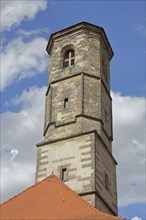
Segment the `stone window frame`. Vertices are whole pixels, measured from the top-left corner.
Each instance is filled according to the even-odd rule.
[[[68,166],[61,166],[60,169],[60,178],[63,182],[67,182],[68,180]],[[66,168],[66,178],[64,180],[63,175],[63,170],[65,170]]]
[[[65,68],[66,67],[70,67],[74,65],[75,61],[75,51],[73,49],[69,49],[65,51],[63,59],[63,67]]]
[[[68,97],[66,98],[64,98],[64,109],[68,109],[69,107],[69,101]]]

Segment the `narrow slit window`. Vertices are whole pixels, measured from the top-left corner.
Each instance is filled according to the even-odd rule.
[[[109,189],[109,178],[107,174],[105,172],[105,187],[108,192]]]
[[[105,121],[107,124],[108,120],[108,115],[106,110],[104,110],[105,117]]]
[[[68,98],[65,98],[64,101],[64,108],[68,108]]]
[[[63,167],[61,177],[62,181],[67,181],[67,170],[68,169],[64,168]]]
[[[102,61],[102,69],[104,77],[106,81],[107,83],[108,81],[108,65],[106,60],[104,58]]]

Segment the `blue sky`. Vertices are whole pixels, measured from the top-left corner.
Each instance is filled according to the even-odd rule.
[[[35,144],[43,139],[44,102],[45,98],[45,93],[48,80],[48,74],[47,69],[49,61],[48,55],[45,51],[48,39],[51,33],[65,28],[81,21],[85,21],[103,27],[106,33],[115,54],[111,62],[111,87],[113,100],[114,134],[113,151],[118,163],[117,171],[119,207],[119,215],[128,219],[146,219],[145,212],[144,180],[145,158],[145,152],[144,148],[145,140],[144,128],[145,112],[144,108],[145,98],[145,42],[146,33],[145,30],[145,1],[68,1],[56,0],[45,1],[27,0],[23,1],[19,0],[15,1],[1,1],[1,35],[2,39],[1,58],[1,110],[2,162],[2,178],[3,202],[34,183],[34,179],[36,156],[36,151]]]

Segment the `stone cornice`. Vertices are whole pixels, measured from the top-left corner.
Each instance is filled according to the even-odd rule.
[[[53,33],[51,35],[48,42],[47,47],[46,49],[49,54],[51,53],[52,46],[54,42],[54,40],[55,40],[64,36],[80,30],[86,29],[87,30],[93,31],[94,32],[101,36],[103,41],[104,42],[107,49],[110,55],[110,59],[112,58],[114,54],[112,49],[105,32],[103,28],[93,24],[87,23],[89,22],[82,22],[78,23],[69,27]]]
[[[72,135],[68,136],[69,137],[64,137],[53,140],[46,140],[39,143],[35,145],[38,147],[42,147],[41,146],[57,142],[61,141],[66,140],[80,136],[86,135],[88,134],[95,133],[98,138],[100,139],[103,144],[103,145],[110,156],[116,165],[117,165],[117,163],[111,152],[109,150],[105,143],[101,137],[94,128],[93,130],[88,131]]]
[[[101,77],[96,76],[89,74],[91,73],[84,72],[81,72],[74,74],[70,76],[65,77],[57,80],[52,81],[48,86],[46,93],[46,97],[47,96],[50,88],[50,86],[54,84],[68,79],[73,78],[80,75],[84,75],[95,79],[97,80],[101,80],[101,82],[105,89],[110,99],[112,100],[111,95],[110,97],[110,93],[107,88],[104,82]]]

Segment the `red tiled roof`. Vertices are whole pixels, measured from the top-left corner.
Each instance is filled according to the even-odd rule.
[[[51,175],[44,180],[38,183],[19,194],[1,205],[0,216],[2,220],[42,220],[123,220],[121,218],[106,214],[96,209],[84,200],[73,191],[54,175]]]

